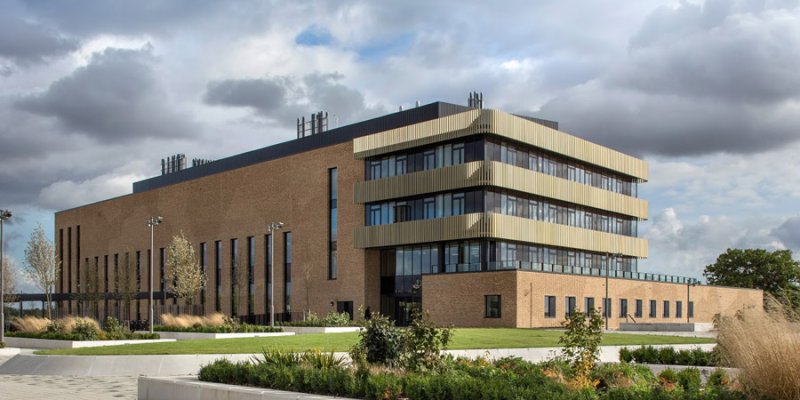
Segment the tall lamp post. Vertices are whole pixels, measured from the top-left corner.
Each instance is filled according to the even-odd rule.
[[[274,328],[275,324],[274,294],[274,289],[275,285],[274,278],[274,272],[275,268],[274,259],[274,235],[275,231],[282,229],[284,225],[282,222],[272,222],[267,225],[267,229],[270,234],[270,304],[270,326]]]
[[[5,320],[4,311],[5,304],[4,299],[5,294],[4,291],[4,285],[5,275],[4,271],[3,238],[3,223],[12,216],[11,212],[7,210],[0,210],[0,342],[4,341]]]
[[[150,255],[149,288],[149,328],[150,334],[153,334],[154,328],[154,298],[153,300],[154,292],[153,278],[154,270],[154,227],[159,224],[164,220],[160,215],[155,217],[151,217],[146,220],[146,224],[150,229]]]
[[[605,275],[605,295],[603,307],[604,320],[605,322],[604,327],[607,332],[608,330],[608,322],[610,311],[610,304],[611,302],[609,298],[609,269],[612,259],[615,260],[623,255],[620,253],[609,254],[607,259]]]

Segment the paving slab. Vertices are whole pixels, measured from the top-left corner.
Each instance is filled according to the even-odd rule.
[[[36,400],[47,399],[70,400],[132,400],[137,399],[137,377],[86,377],[23,375],[5,375],[0,377],[0,397],[4,400]]]

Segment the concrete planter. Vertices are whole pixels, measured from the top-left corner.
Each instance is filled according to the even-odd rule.
[[[290,336],[296,334],[293,332],[277,332],[231,333],[212,333],[190,332],[181,332],[157,331],[161,338],[167,339],[182,340],[205,339],[222,339],[243,338],[262,337],[285,336]]]
[[[202,382],[195,377],[138,377],[138,400],[189,399],[218,399],[259,400],[322,399],[346,399],[344,398],[275,390],[214,383]]]
[[[57,340],[13,337],[5,337],[6,346],[19,348],[46,349],[77,348],[96,347],[131,344],[140,344],[149,343],[170,342],[175,341],[175,339],[159,339],[137,340],[113,340],[81,341]]]
[[[708,332],[713,330],[713,323],[621,323],[619,327],[619,331],[629,331],[633,332],[638,331],[663,332]]]
[[[363,328],[359,327],[302,327],[288,326],[284,326],[280,328],[282,328],[284,332],[292,332],[296,334],[305,334],[328,333],[334,333],[357,332]]]

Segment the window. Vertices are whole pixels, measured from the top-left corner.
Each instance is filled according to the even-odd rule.
[[[429,198],[425,198],[423,201],[424,219],[432,219],[436,218],[436,202],[434,196]]]
[[[247,315],[250,316],[254,315],[255,299],[255,249],[255,237],[251,236],[247,238],[248,248],[247,290]]]
[[[572,296],[568,296],[565,301],[566,315],[567,317],[571,317],[575,312],[576,306],[576,298]]]
[[[464,162],[464,144],[462,143],[457,143],[459,144],[454,144],[452,147],[452,165],[456,165],[461,164]]]
[[[656,318],[657,316],[657,304],[656,300],[650,300],[649,303],[649,317],[652,318]]]
[[[353,318],[353,301],[337,301],[336,305],[337,309],[337,313],[341,314],[342,313],[346,313],[349,315],[349,319],[352,320]]]
[[[643,316],[643,300],[639,299],[636,299],[635,310],[635,318],[642,318]]]
[[[206,277],[207,265],[207,244],[203,241],[200,245],[200,265],[201,273]],[[200,300],[201,310],[205,311],[205,295],[206,293],[205,288],[206,286],[204,285],[200,292]],[[163,280],[163,273],[162,278]]]
[[[435,150],[431,149],[424,152],[423,157],[424,170],[436,169],[436,163],[437,165],[436,158],[436,154]]]
[[[329,171],[329,230],[328,267],[328,280],[336,280],[338,274],[336,261],[337,247],[338,217],[338,197],[337,168],[331,168]],[[402,165],[399,157],[397,160],[398,172],[401,164],[404,175],[405,171],[405,157],[402,157]]]
[[[284,232],[284,312],[291,313],[292,280],[291,274],[292,258],[292,236],[291,232]]]
[[[675,316],[677,318],[682,318],[682,301],[676,301]]]
[[[272,308],[272,275],[273,271],[272,260],[273,255],[272,250],[272,238],[271,234],[267,234],[269,235],[265,235],[265,275],[266,289],[265,294],[266,298],[264,303],[266,307],[265,312],[269,313]]]
[[[610,298],[604,298],[604,306],[603,315],[608,318],[612,317],[612,299]]]
[[[547,318],[556,318],[556,296],[545,296],[544,300],[544,316]]]
[[[222,285],[221,281],[222,269],[222,241],[215,241],[215,305],[215,311],[221,312],[221,299]]]
[[[452,195],[452,215],[456,216],[457,215],[464,215],[464,193],[457,193]]]
[[[593,297],[586,297],[585,300],[585,313],[589,313],[593,310],[595,310],[595,298]]]
[[[670,304],[668,300],[664,300],[663,303],[663,318],[669,318],[670,316],[670,309],[669,311]]]
[[[628,303],[627,299],[620,299],[620,308],[619,317],[623,318],[627,317],[628,313]]]
[[[693,301],[689,301],[688,304],[688,317],[690,318],[694,318],[694,303]]]
[[[236,318],[238,309],[239,286],[238,273],[239,264],[238,261],[238,239],[230,239],[231,248],[230,251],[231,259],[231,299],[231,316]]]
[[[161,304],[164,305],[166,296],[165,289],[166,278],[165,275],[165,248],[159,248],[159,285],[160,291],[163,295],[162,297]]]
[[[501,295],[485,295],[485,318],[501,318]]]

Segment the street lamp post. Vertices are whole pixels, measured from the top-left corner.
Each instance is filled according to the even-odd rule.
[[[270,305],[270,326],[274,328],[275,324],[274,294],[274,289],[275,285],[274,278],[274,272],[275,268],[274,259],[274,254],[275,250],[274,245],[274,235],[275,231],[282,229],[284,225],[282,222],[272,222],[267,225],[267,228],[270,234]]]
[[[5,301],[4,284],[5,276],[4,272],[3,237],[3,222],[7,220],[13,215],[7,210],[0,210],[0,342],[4,341],[5,318],[4,313]]]
[[[617,253],[611,254],[609,253],[607,258],[605,276],[605,295],[603,307],[604,320],[605,322],[604,327],[607,332],[608,330],[609,308],[611,302],[609,298],[609,271],[612,258],[615,260],[623,254]]]
[[[160,224],[164,219],[160,216],[155,217],[151,217],[146,220],[146,224],[150,229],[150,260],[149,283],[149,328],[150,334],[153,334],[154,328],[154,298],[153,300],[154,292],[153,278],[154,272],[154,227]]]

